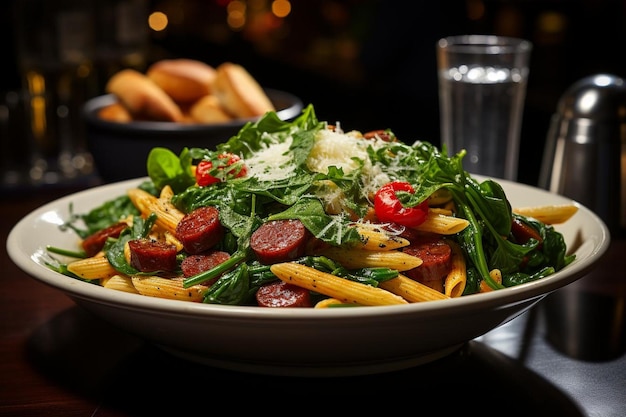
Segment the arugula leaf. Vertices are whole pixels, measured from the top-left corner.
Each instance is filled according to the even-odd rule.
[[[297,170],[296,174],[287,178],[271,181],[261,181],[254,177],[231,181],[233,189],[243,192],[252,193],[260,196],[264,196],[276,202],[287,206],[295,204],[302,196],[308,193],[314,181],[322,176],[299,170]]]
[[[128,196],[123,195],[105,202],[86,213],[80,214],[75,214],[71,203],[70,205],[70,218],[59,227],[63,231],[69,229],[73,230],[79,237],[83,239],[98,231],[118,222],[122,219],[132,215],[140,215],[139,211],[132,203]],[[139,185],[139,188],[155,195],[159,194],[153,183],[148,180]],[[77,224],[82,221],[82,226]]]

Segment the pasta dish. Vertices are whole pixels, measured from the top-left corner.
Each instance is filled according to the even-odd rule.
[[[408,145],[387,129],[371,132],[343,131],[341,126],[318,120],[311,104],[293,121],[281,121],[273,111],[244,126],[237,135],[213,149],[186,148],[178,155],[165,148],[153,148],[146,163],[148,179],[112,201],[102,202],[88,213],[73,213],[61,227],[80,236],[79,248],[47,248],[53,259],[48,266],[63,274],[111,289],[158,297],[210,304],[324,308],[400,304],[441,300],[499,290],[547,277],[572,262],[561,234],[553,226],[570,218],[578,210],[574,205],[512,208],[501,186],[494,179],[478,180],[462,169],[463,151],[451,156],[424,140]]]

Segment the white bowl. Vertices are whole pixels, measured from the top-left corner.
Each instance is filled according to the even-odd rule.
[[[75,213],[83,213],[107,200],[120,195],[144,179],[136,179],[103,186],[73,194],[52,202],[30,213],[14,226],[7,240],[8,254],[19,267],[36,279],[62,291],[87,310],[118,327],[143,338],[178,356],[209,365],[233,370],[277,375],[312,376],[364,375],[407,368],[428,362],[450,354],[467,342],[507,322],[529,309],[549,293],[574,281],[586,274],[607,250],[610,240],[608,229],[601,219],[588,209],[576,202],[579,210],[569,221],[556,227],[563,235],[570,251],[576,253],[576,260],[559,272],[540,280],[488,293],[466,296],[454,299],[395,306],[346,308],[342,309],[285,309],[215,305],[162,299],[115,291],[67,277],[51,270],[44,265],[47,244],[70,249],[77,243],[77,236],[70,232],[62,232],[58,226],[69,217],[69,205],[73,204]],[[570,199],[522,184],[499,180],[514,207],[572,203]]]

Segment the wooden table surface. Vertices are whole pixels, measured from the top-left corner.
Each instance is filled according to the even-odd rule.
[[[423,407],[458,412],[477,411],[484,415],[581,415],[626,416],[626,360],[621,350],[606,360],[591,362],[568,358],[545,343],[536,319],[537,306],[521,317],[472,342],[447,358],[412,369],[371,376],[336,378],[286,378],[239,373],[207,367],[176,358],[133,336],[114,329],[77,306],[65,295],[29,277],[8,258],[4,244],[0,252],[0,412],[1,416],[92,416],[189,415],[263,410],[283,414],[298,414],[310,407],[321,413],[351,413],[376,410],[411,411],[420,415]],[[4,197],[0,204],[1,236],[4,243],[14,224],[26,214],[45,203],[75,190],[58,189]],[[614,278],[613,282],[599,280],[600,290],[614,295],[621,290],[622,315],[626,290],[625,261],[626,245],[623,239],[613,241],[607,261],[599,268]],[[624,325],[622,316],[619,337],[624,338]]]

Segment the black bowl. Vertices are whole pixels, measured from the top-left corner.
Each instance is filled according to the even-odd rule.
[[[88,100],[83,107],[83,115],[85,122],[87,148],[92,155],[99,175],[105,183],[147,176],[146,161],[150,150],[156,147],[165,147],[177,154],[185,147],[197,147],[213,149],[217,144],[224,142],[238,133],[245,123],[256,119],[239,119],[228,123],[212,124],[185,124],[169,122],[137,121],[126,123],[112,122],[101,119],[98,115],[99,110],[116,101],[114,95],[103,95]],[[283,120],[291,120],[300,115],[303,108],[302,100],[293,95],[279,90],[265,89],[266,93],[274,105],[278,116]]]

